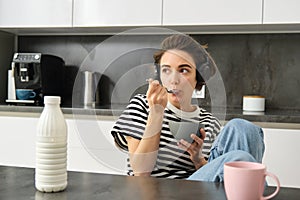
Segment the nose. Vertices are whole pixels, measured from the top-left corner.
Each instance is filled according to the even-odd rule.
[[[177,71],[173,71],[170,76],[170,82],[172,85],[176,85],[179,84],[180,80],[180,75]]]

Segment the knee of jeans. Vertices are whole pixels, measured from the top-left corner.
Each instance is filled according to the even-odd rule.
[[[242,161],[257,162],[253,156],[249,153],[245,151],[239,150],[234,150],[236,151],[232,151],[227,154],[231,154],[229,155],[232,159],[232,161]]]
[[[242,133],[250,133],[253,137],[253,131],[257,131],[260,137],[264,138],[263,130],[262,129],[251,122],[244,119],[238,118],[236,118],[229,121],[228,121],[226,125],[230,127],[236,128],[242,130],[243,130]],[[245,130],[247,130],[247,131],[243,131]]]
[[[244,119],[239,118],[235,118],[230,120],[227,122],[228,127],[229,126],[247,126],[252,124],[252,123]]]

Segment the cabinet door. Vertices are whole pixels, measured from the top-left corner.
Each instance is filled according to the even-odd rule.
[[[197,0],[163,0],[163,25],[216,25],[239,24],[262,24],[262,0]]]
[[[295,23],[299,23],[300,21],[300,14],[299,10],[300,6],[300,1],[298,0],[264,0],[264,6],[263,23],[268,24],[274,24]]]
[[[161,25],[162,0],[97,0],[74,0],[74,18],[73,25],[76,27],[111,26],[127,26],[150,25]]]
[[[24,1],[20,0],[0,0],[0,27],[10,27],[14,28],[23,27],[72,27],[72,0],[28,0]]]
[[[264,128],[264,138],[266,147],[263,162],[267,167],[268,171],[273,173],[277,175],[280,181],[281,187],[291,187],[300,188],[300,175],[299,171],[300,165],[300,156],[298,155],[300,151],[300,147],[299,143],[300,139],[300,129],[278,129]],[[275,182],[270,178],[267,183],[272,186],[275,186]]]

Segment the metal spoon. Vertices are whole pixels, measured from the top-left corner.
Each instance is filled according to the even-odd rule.
[[[175,92],[173,90],[165,88],[167,89],[165,90],[169,93],[170,93],[174,94]]]

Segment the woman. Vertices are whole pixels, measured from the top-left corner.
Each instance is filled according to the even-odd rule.
[[[193,180],[210,181],[223,181],[223,166],[225,162],[239,160],[257,162],[261,162],[264,151],[264,146],[262,129],[245,120],[239,119],[230,120],[221,131],[221,126],[218,120],[210,113],[204,109],[191,103],[193,90],[196,89],[200,90],[207,80],[214,75],[216,68],[214,61],[202,46],[189,36],[179,34],[168,37],[161,44],[161,50],[154,55],[154,58],[161,84],[158,80],[149,80],[149,86],[146,95],[136,95],[118,119],[111,133],[115,139],[116,145],[124,150],[129,152],[128,167],[129,169],[128,174],[138,176],[151,176],[169,178],[177,178]],[[177,141],[170,131],[169,124],[170,121],[190,121],[202,123],[205,127],[200,129],[201,137],[197,137],[195,133],[188,133],[193,140],[192,144],[184,140]]]

